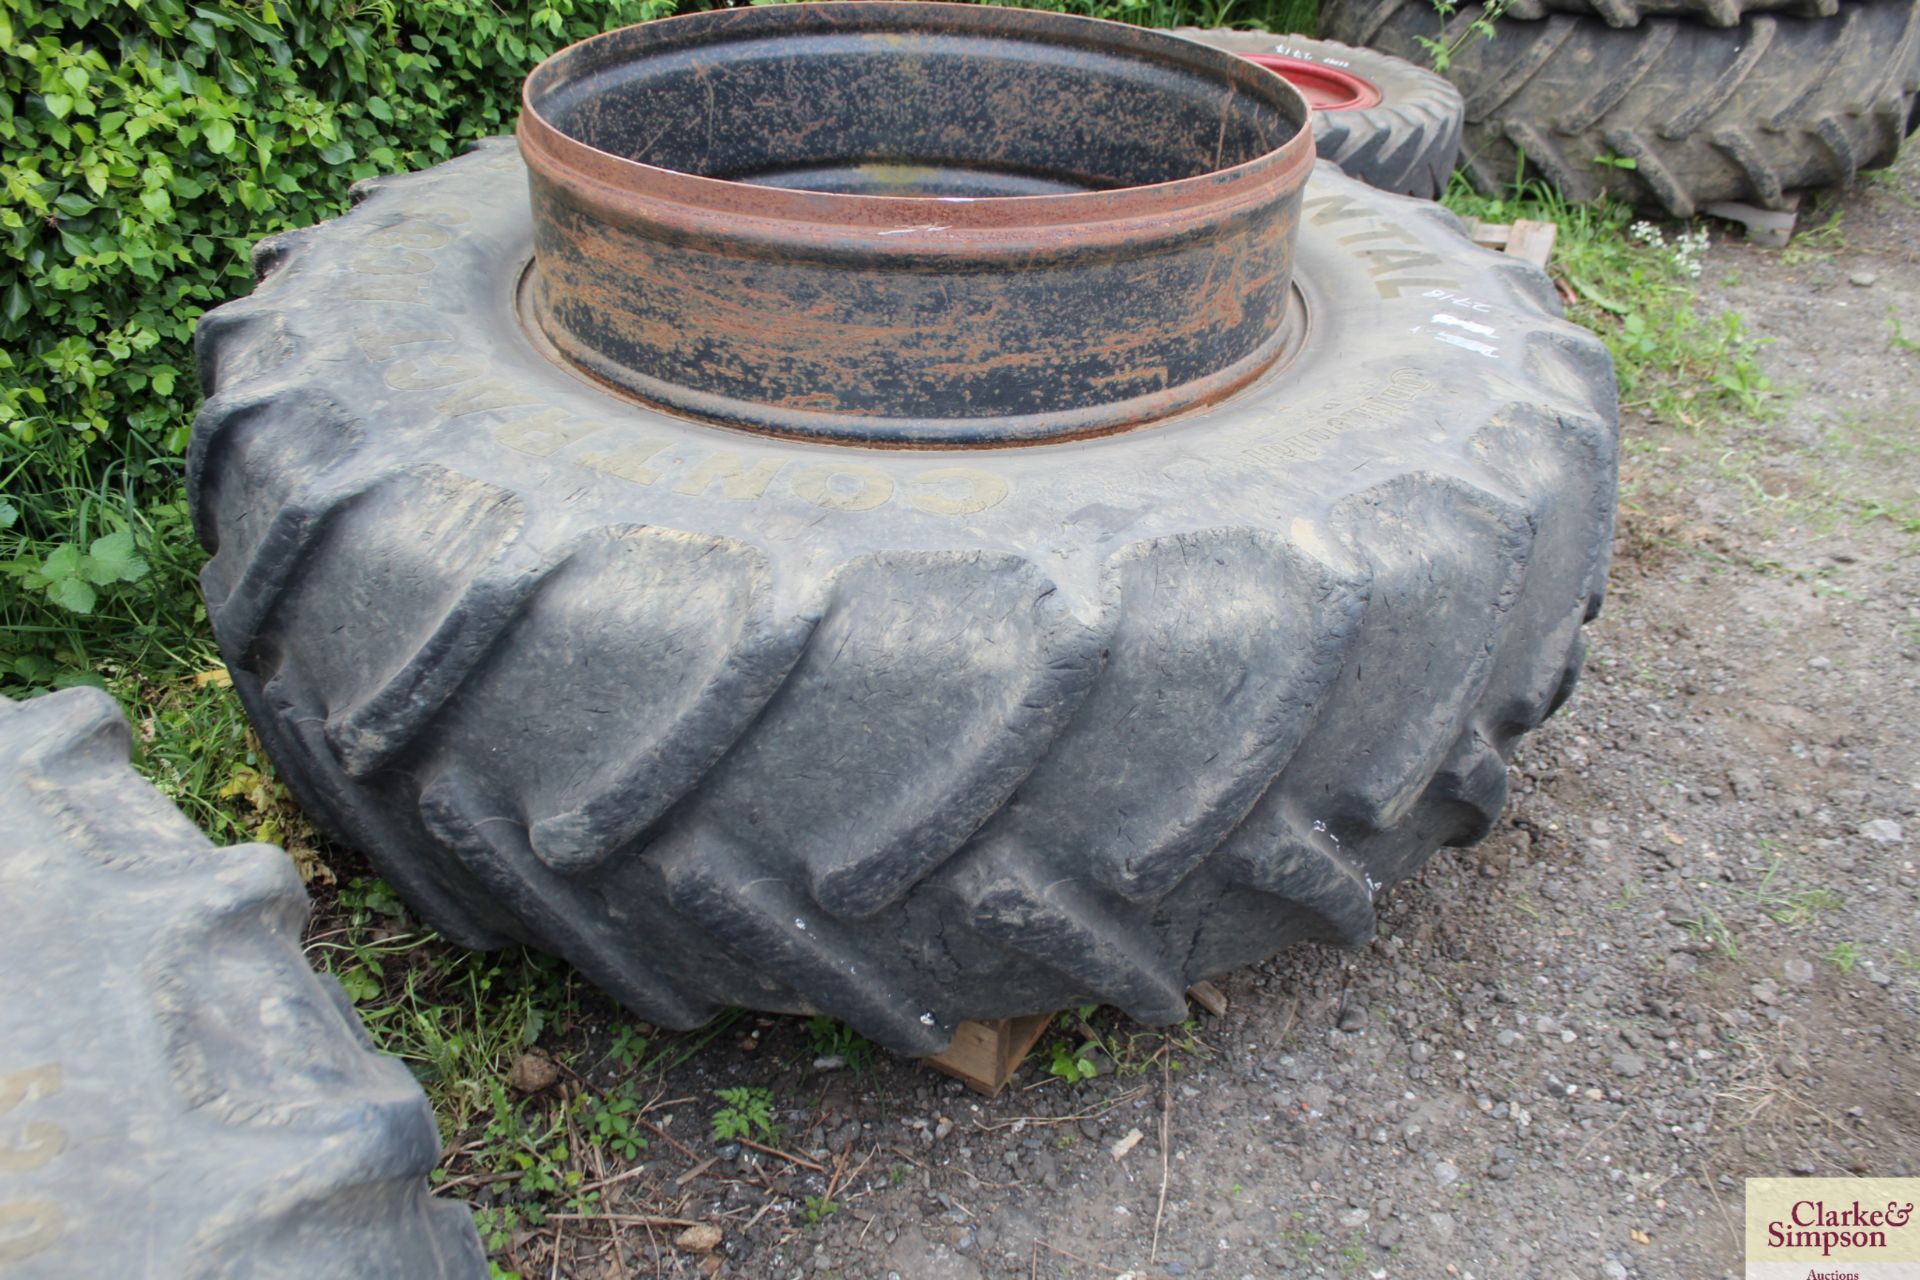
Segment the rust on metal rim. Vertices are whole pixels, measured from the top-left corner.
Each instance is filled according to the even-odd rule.
[[[973,5],[834,0],[824,3],[712,11],[620,29],[565,49],[527,78],[518,133],[529,170],[536,242],[526,310],[549,348],[584,373],[653,405],[730,425],[833,441],[898,445],[1023,443],[1123,429],[1221,399],[1263,372],[1284,347],[1294,234],[1313,153],[1306,102],[1292,86],[1239,57],[1155,32],[1065,15]]]

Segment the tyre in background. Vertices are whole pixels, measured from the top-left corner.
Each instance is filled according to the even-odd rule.
[[[1250,57],[1296,84],[1314,108],[1313,127],[1318,158],[1339,165],[1347,174],[1381,190],[1435,200],[1446,188],[1460,154],[1464,116],[1461,94],[1445,78],[1401,58],[1331,41],[1256,32],[1187,28],[1175,34]]]
[[[375,1052],[338,984],[309,970],[299,946],[309,903],[287,856],[268,845],[217,849],[168,801],[129,769],[129,727],[106,693],[81,688],[0,706],[0,895],[9,915],[0,942],[0,1271],[11,1280],[246,1278],[320,1280],[483,1280],[489,1271],[466,1206],[429,1197],[426,1176],[438,1161],[439,1137],[425,1098],[403,1064]]]
[[[1606,196],[1676,217],[1691,217],[1703,203],[1738,200],[1780,209],[1792,191],[1848,183],[1857,172],[1891,164],[1906,133],[1920,83],[1920,5],[1913,0],[1856,0],[1828,18],[1752,14],[1730,29],[1679,17],[1650,18],[1620,30],[1595,17],[1559,13],[1540,22],[1499,21],[1491,38],[1469,32],[1484,10],[1469,4],[1444,22],[1427,0],[1326,0],[1321,9],[1323,27],[1340,38],[1408,58],[1427,59],[1426,39],[1457,43],[1446,73],[1466,99],[1465,171],[1478,190],[1498,194],[1524,174],[1541,177],[1574,202]]]

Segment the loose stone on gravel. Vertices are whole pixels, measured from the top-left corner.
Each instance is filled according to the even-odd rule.
[[[1809,984],[1814,981],[1815,973],[1812,963],[1802,958],[1795,957],[1785,960],[1782,964],[1782,974],[1789,981],[1799,985]]]
[[[1881,818],[1868,821],[1860,827],[1860,834],[1877,843],[1886,844],[1898,844],[1904,839],[1904,830],[1899,823],[1889,819]]]
[[[1610,1066],[1615,1073],[1625,1078],[1634,1078],[1643,1074],[1646,1065],[1644,1059],[1638,1054],[1631,1051],[1624,1051],[1613,1055],[1610,1061]]]

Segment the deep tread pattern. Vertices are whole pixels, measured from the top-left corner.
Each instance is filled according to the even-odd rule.
[[[1464,116],[1459,92],[1441,76],[1403,59],[1339,42],[1250,32],[1189,28],[1175,33],[1230,51],[1275,53],[1328,64],[1367,80],[1382,92],[1382,100],[1373,106],[1316,112],[1313,119],[1317,156],[1377,189],[1433,200],[1444,192],[1459,158]]]
[[[0,937],[0,967],[10,978],[0,1002],[0,1096],[35,1144],[10,1150],[4,1193],[10,1208],[29,1206],[29,1230],[9,1235],[0,1255],[18,1277],[296,1275],[334,1280],[476,1280],[488,1271],[470,1215],[460,1203],[430,1198],[425,1177],[438,1161],[439,1139],[424,1097],[403,1065],[374,1052],[338,984],[309,970],[299,947],[308,901],[286,856],[262,845],[215,850],[171,804],[127,768],[130,732],[111,698],[90,689],[0,706],[0,895],[17,914]]]
[[[1747,14],[1772,13],[1811,18],[1829,18],[1840,12],[1840,5],[1854,0],[1512,0],[1503,16],[1522,21],[1540,20],[1555,13],[1596,14],[1613,28],[1637,27],[1644,18],[1678,17],[1721,28],[1735,27]]]
[[[1118,912],[1102,907],[1097,891],[1073,880],[1049,878],[1012,846],[985,849],[965,878],[972,927],[1055,970],[1080,990],[1098,991],[1103,999],[1149,1025],[1180,1021],[1186,1015],[1185,984],[1173,967],[1141,945]]]
[[[834,1012],[895,1052],[925,1056],[946,1047],[958,1018],[938,1012],[946,1003],[926,981],[894,970],[858,939],[856,928],[818,911],[795,884],[768,877],[751,854],[728,841],[725,834],[694,828],[660,850],[660,864],[673,905],[687,917],[702,921],[755,972],[775,976],[806,1001]]]
[[[727,1004],[832,1014],[903,1053],[941,1048],[956,1022],[1104,1000],[1156,1023],[1183,1017],[1186,986],[1305,937],[1352,945],[1372,934],[1375,898],[1443,843],[1483,831],[1499,809],[1504,754],[1564,696],[1581,620],[1596,602],[1610,542],[1616,415],[1611,367],[1597,338],[1560,321],[1552,283],[1526,263],[1471,247],[1444,209],[1371,191],[1331,170],[1315,178],[1302,236],[1348,298],[1411,257],[1493,304],[1505,355],[1487,366],[1358,306],[1346,322],[1356,344],[1399,342],[1366,385],[1416,374],[1430,401],[1362,400],[1355,421],[1418,420],[1311,507],[1285,495],[1292,462],[1238,458],[1135,507],[1133,467],[1201,467],[1198,456],[1127,464],[1155,435],[1021,456],[1030,504],[1057,504],[1076,464],[1126,475],[1025,533],[1000,508],[958,520],[823,521],[823,506],[771,494],[751,452],[736,476],[753,501],[710,501],[697,484],[652,483],[593,439],[569,461],[545,446],[506,455],[475,427],[397,408],[352,346],[330,297],[369,235],[412,208],[471,209],[478,250],[456,242],[444,309],[544,396],[587,395],[485,320],[526,215],[487,198],[523,179],[513,148],[495,146],[422,175],[379,181],[346,217],[282,255],[243,323],[210,324],[202,363],[217,373],[191,460],[214,622],[239,692],[295,794],[444,931],[475,946],[515,939],[557,951],[646,1018],[686,1028]],[[1407,299],[1401,312],[1423,321],[1444,304]],[[647,418],[661,435],[704,430]]]
[[[1706,202],[1740,200],[1781,208],[1789,191],[1850,181],[1857,172],[1891,163],[1905,134],[1920,68],[1920,3],[1915,0],[1850,0],[1835,18],[1757,15],[1728,30],[1670,17],[1650,17],[1620,31],[1592,17],[1555,14],[1543,22],[1502,24],[1495,38],[1465,38],[1446,73],[1467,97],[1466,173],[1478,188],[1495,194],[1511,185],[1523,164],[1577,201],[1603,194],[1678,217],[1691,217]],[[1321,19],[1335,33],[1408,58],[1420,55],[1422,38],[1458,40],[1481,15],[1479,6],[1466,6],[1445,25],[1424,0],[1328,0]],[[1611,155],[1632,161],[1631,166],[1603,163]]]

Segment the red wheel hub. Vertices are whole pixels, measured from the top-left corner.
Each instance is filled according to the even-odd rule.
[[[1278,54],[1245,53],[1241,56],[1281,76],[1296,87],[1314,110],[1329,111],[1369,107],[1381,102],[1381,91],[1370,82],[1349,72],[1321,63]]]

